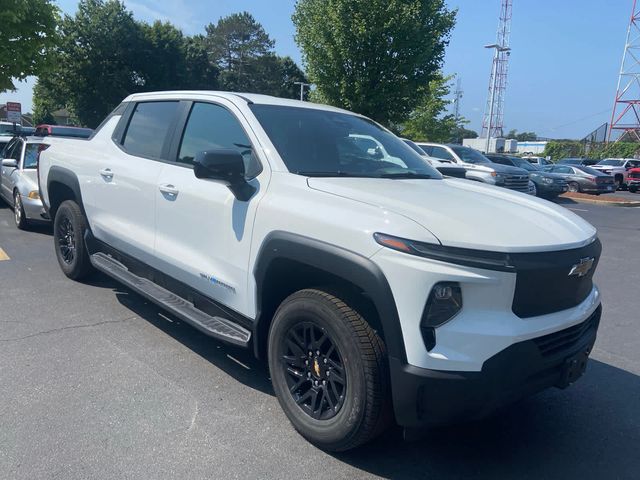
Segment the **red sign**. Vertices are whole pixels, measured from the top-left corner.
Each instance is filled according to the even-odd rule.
[[[6,102],[7,121],[15,123],[21,123],[21,104],[16,102]]]

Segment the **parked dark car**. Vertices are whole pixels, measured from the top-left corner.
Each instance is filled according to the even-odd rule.
[[[568,184],[568,191],[572,192],[591,193],[598,195],[604,193],[616,192],[616,188],[613,176],[604,174],[590,167],[586,166],[558,165],[551,165],[544,168],[544,171],[563,175]]]
[[[522,168],[528,171],[530,176],[530,180],[535,184],[535,195],[542,198],[550,199],[554,198],[568,190],[568,185],[566,179],[561,175],[553,173],[545,172],[535,165],[522,158],[507,155],[491,154],[485,154],[485,156],[495,163]]]
[[[561,165],[590,166],[597,164],[600,161],[597,159],[586,158],[578,157],[569,157],[561,159],[556,163]]]
[[[628,173],[628,188],[631,193],[637,193],[640,188],[640,168],[631,168]]]
[[[81,138],[89,138],[93,132],[93,129],[79,127],[51,125],[42,124],[37,126],[35,130],[35,136],[57,136]]]

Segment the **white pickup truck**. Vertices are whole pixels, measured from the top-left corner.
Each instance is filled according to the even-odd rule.
[[[378,435],[393,419],[408,430],[484,416],[503,404],[552,386],[567,387],[584,372],[601,316],[600,293],[591,281],[602,249],[594,227],[562,207],[507,189],[442,176],[400,139],[365,117],[332,107],[258,95],[196,91],[135,94],[125,99],[88,140],[59,140],[40,154],[39,181],[43,202],[54,221],[55,252],[62,270],[70,279],[82,279],[95,269],[105,273],[214,338],[249,349],[268,361],[275,394],[292,425],[306,438],[323,449],[338,451],[355,447]],[[379,142],[394,162],[388,162],[354,139],[367,137]]]

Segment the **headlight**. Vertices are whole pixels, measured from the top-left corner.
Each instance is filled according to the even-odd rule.
[[[515,268],[512,263],[507,253],[452,247],[447,247],[440,245],[414,241],[381,233],[374,233],[374,238],[377,243],[388,248],[402,252],[448,263],[499,271],[514,272]]]
[[[36,190],[32,190],[34,191],[30,191],[28,195],[28,198],[32,199],[39,200],[40,198],[39,192]]]
[[[505,177],[503,174],[495,172],[491,172],[491,176],[494,177],[496,183],[504,183],[505,181]]]
[[[548,177],[543,177],[542,179],[543,183],[548,184],[553,184],[553,179]]]
[[[428,351],[432,350],[435,346],[436,342],[436,334],[435,329],[455,317],[462,308],[462,295],[460,285],[455,282],[440,282],[433,286],[424,309],[420,325],[424,343]]]

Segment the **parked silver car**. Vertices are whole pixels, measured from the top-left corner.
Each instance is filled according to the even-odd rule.
[[[14,137],[5,148],[3,155],[0,179],[0,196],[14,208],[14,215],[16,226],[21,229],[25,229],[30,222],[47,222],[49,218],[44,209],[39,194],[37,175],[37,165],[40,152],[49,146],[42,142],[42,138],[30,137]]]

